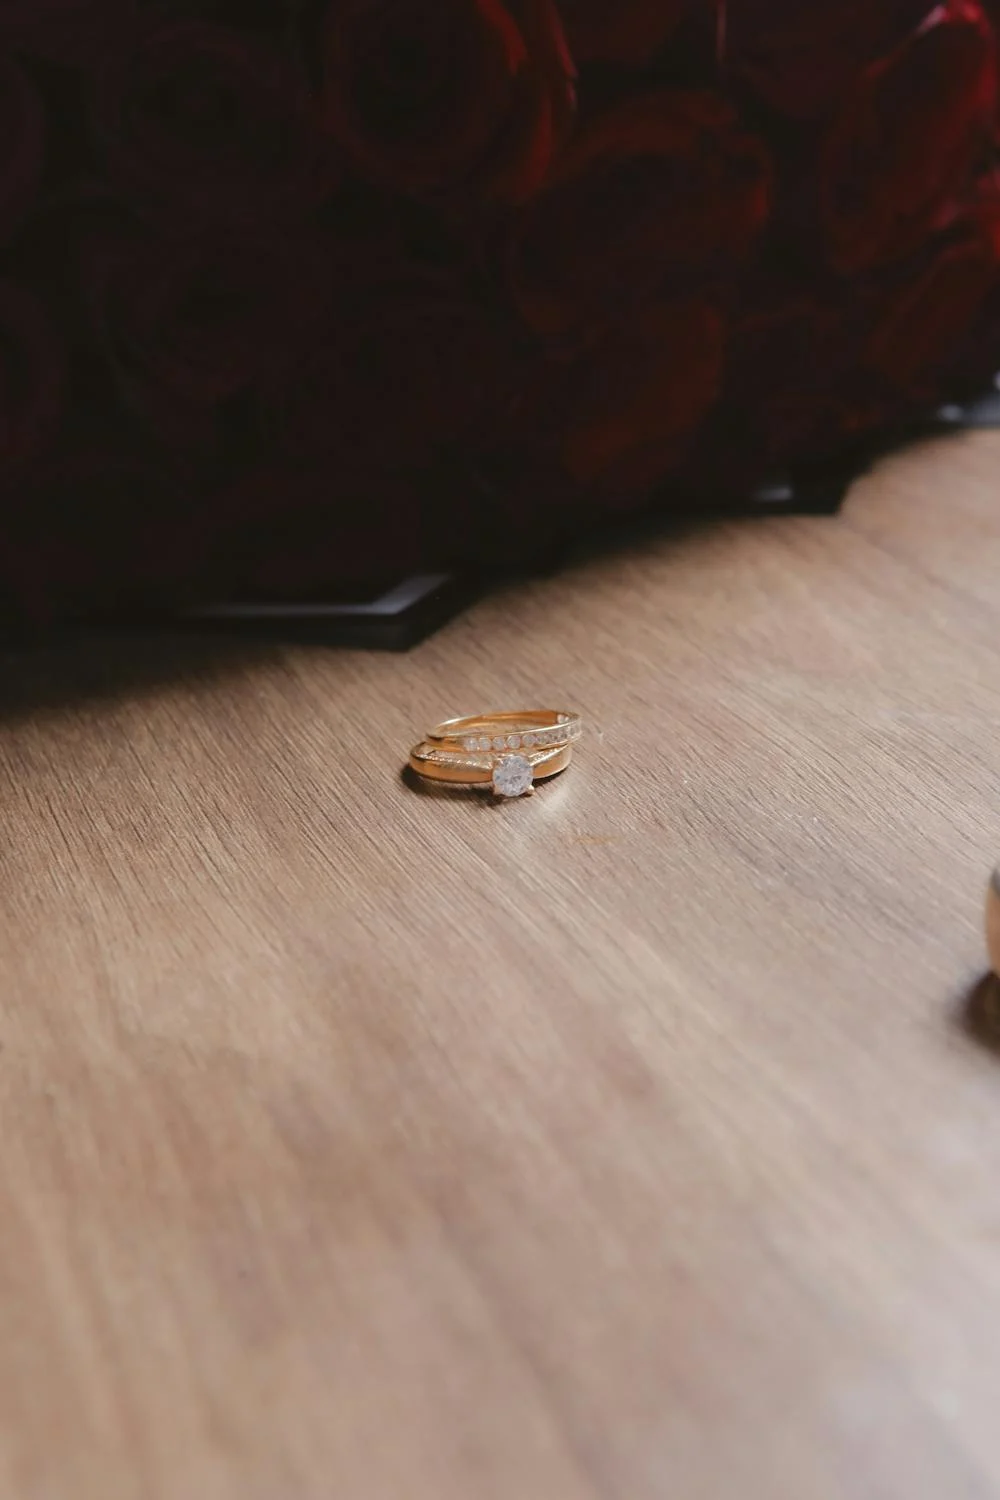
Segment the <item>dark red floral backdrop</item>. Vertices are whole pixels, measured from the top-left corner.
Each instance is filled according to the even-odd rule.
[[[782,464],[820,456],[982,382],[1000,362],[1000,178],[996,169],[998,43],[986,0],[423,0],[0,0],[0,598],[7,610],[34,617],[252,588],[311,589],[423,566],[519,558],[606,513],[647,505],[708,506]]]

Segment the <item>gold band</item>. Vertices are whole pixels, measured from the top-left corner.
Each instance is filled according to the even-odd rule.
[[[520,710],[488,713],[452,719],[437,726],[428,733],[427,740],[452,749],[473,753],[484,751],[500,753],[504,751],[561,746],[574,743],[582,734],[582,719],[578,713],[560,710]]]
[[[490,786],[494,780],[498,757],[452,752],[428,741],[423,741],[411,749],[409,760],[410,768],[427,779],[459,785]],[[533,780],[541,780],[553,776],[567,768],[572,758],[572,748],[568,745],[525,752],[522,758],[530,764]]]

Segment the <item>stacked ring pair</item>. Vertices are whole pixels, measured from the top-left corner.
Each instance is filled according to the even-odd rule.
[[[566,769],[572,759],[573,747],[583,731],[581,717],[574,712],[547,710],[526,710],[482,714],[450,720],[435,727],[410,753],[410,768],[425,779],[456,785],[491,788],[497,797],[512,798],[531,794],[535,782],[549,778]]]

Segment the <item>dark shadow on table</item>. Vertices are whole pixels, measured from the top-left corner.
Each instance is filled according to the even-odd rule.
[[[495,574],[446,575],[402,613],[379,619],[369,612],[333,619],[328,600],[313,617],[299,605],[285,618],[275,615],[273,602],[265,604],[259,618],[246,617],[243,605],[223,605],[199,619],[142,621],[122,619],[97,628],[84,628],[24,641],[15,636],[0,637],[0,723],[93,700],[114,700],[180,681],[205,682],[276,657],[291,645],[327,648],[410,650],[468,606],[476,597],[499,586],[507,590],[605,558],[647,551],[653,546],[678,542],[728,521],[784,515],[834,516],[853,482],[885,454],[913,442],[959,432],[969,426],[1000,425],[996,391],[979,418],[972,407],[943,408],[948,415],[851,448],[836,460],[793,475],[776,476],[739,502],[723,506],[714,495],[677,495],[665,506],[662,497],[640,514],[614,519],[605,514],[576,514],[559,540],[536,537],[522,566]]]
[[[987,973],[961,999],[957,1017],[960,1028],[968,1038],[1000,1060],[1000,980],[992,973]]]
[[[186,633],[135,631],[77,631],[47,635],[27,642],[5,642],[0,649],[0,724],[57,712],[84,702],[109,702],[139,696],[172,683],[206,684],[278,656],[280,648],[262,642]]]

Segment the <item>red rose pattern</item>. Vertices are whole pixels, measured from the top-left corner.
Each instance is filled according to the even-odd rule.
[[[794,118],[815,119],[829,115],[865,67],[886,55],[926,19],[933,7],[927,0],[783,0],[731,0],[724,8],[725,25],[720,34],[720,45],[727,68],[773,109]]]
[[[344,0],[331,6],[324,31],[324,116],[348,156],[376,178],[403,192],[430,193],[470,187],[488,197],[514,202],[527,198],[543,181],[574,108],[573,69],[554,0]]]
[[[668,40],[687,8],[688,0],[618,0],[612,5],[606,0],[562,0],[561,9],[572,54],[579,63],[602,62],[638,66],[649,62]]]
[[[797,284],[783,277],[758,288],[752,303],[735,321],[731,333],[726,397],[733,425],[738,428],[747,464],[758,471],[786,463],[824,457],[847,439],[857,437],[888,416],[866,371],[863,355],[863,330],[869,314],[845,285]]]
[[[491,312],[481,293],[452,268],[396,265],[343,286],[329,317],[303,358],[281,362],[263,386],[262,422],[272,427],[282,451],[295,464],[326,456],[356,479],[371,471],[419,470],[443,451],[471,450],[488,441],[517,401],[522,365],[511,325]]]
[[[908,397],[932,401],[939,377],[955,356],[955,329],[974,329],[998,289],[997,266],[1000,259],[1000,204],[990,183],[981,201],[953,229],[945,241],[928,249],[920,263],[887,285],[865,352],[865,363],[896,391]],[[980,374],[995,374],[988,362]],[[991,326],[996,327],[995,309]]]
[[[849,273],[898,257],[917,247],[934,229],[944,227],[992,143],[997,105],[997,41],[981,7],[966,0],[949,0],[934,11],[927,21],[888,57],[868,67],[842,105],[827,134],[820,159],[823,220],[831,261],[838,270]]]
[[[150,21],[122,38],[123,47],[96,76],[94,116],[106,170],[127,201],[168,231],[203,223],[229,229],[273,221],[285,224],[302,216],[328,195],[336,178],[335,151],[319,127],[317,107],[298,64],[257,36],[194,19]]]
[[[995,368],[1000,346],[1000,194],[996,25],[1000,0],[384,0],[272,0],[243,7],[224,0],[0,0],[0,584],[8,603],[32,618],[256,587],[290,590],[381,578],[400,569],[513,559],[614,508],[714,502],[772,468],[830,453],[879,425],[918,415]]]
[[[701,281],[707,276],[732,273],[746,259],[768,217],[771,192],[770,158],[762,141],[742,128],[733,107],[719,95],[706,92],[665,92],[637,97],[590,120],[566,149],[545,190],[513,226],[510,269],[513,297],[527,323],[543,335],[565,336],[631,310],[672,280]]]
[[[154,390],[196,406],[211,407],[260,382],[279,360],[285,362],[308,347],[314,326],[331,296],[329,264],[321,241],[259,238],[248,244],[236,239],[192,238],[178,245],[139,235],[93,247],[90,278],[98,337],[112,367]]]
[[[650,304],[632,324],[615,330],[603,344],[587,352],[567,374],[563,399],[564,423],[558,439],[562,468],[582,486],[597,487],[626,500],[646,493],[665,479],[718,396],[724,371],[725,323],[718,310],[708,301]]]

